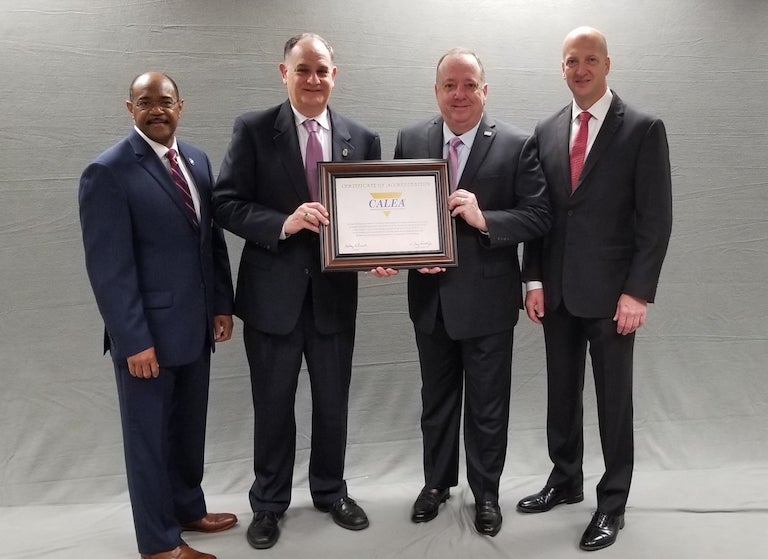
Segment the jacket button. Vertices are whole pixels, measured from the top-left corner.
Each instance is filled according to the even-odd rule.
[[[574,212],[572,211],[574,210],[569,210],[567,213],[568,216],[572,216]]]

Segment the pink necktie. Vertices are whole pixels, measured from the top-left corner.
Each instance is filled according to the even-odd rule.
[[[195,225],[199,224],[188,184],[179,166],[177,158],[177,152],[173,149],[169,149],[166,155],[170,164],[170,170],[173,181],[179,192],[192,220]]]
[[[589,112],[585,111],[579,114],[580,124],[571,150],[570,157],[571,183],[572,191],[576,188],[584,164],[588,135],[588,124],[592,115]]]
[[[318,190],[318,176],[317,163],[323,160],[323,154],[318,135],[318,122],[312,119],[307,119],[302,123],[309,133],[306,147],[305,162],[305,170],[310,196],[312,201],[319,201]]]
[[[449,163],[451,192],[455,191],[457,187],[459,179],[458,172],[458,158],[459,160],[458,151],[459,146],[464,144],[463,143],[459,136],[454,136],[449,142],[449,155],[448,159]]]

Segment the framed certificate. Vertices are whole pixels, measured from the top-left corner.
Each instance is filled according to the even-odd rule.
[[[447,206],[449,190],[447,161],[429,160],[366,161],[352,162],[323,162],[319,164],[320,201],[329,212],[329,226],[320,228],[322,271],[352,271],[369,270],[378,266],[394,268],[448,267],[457,265],[455,225]]]

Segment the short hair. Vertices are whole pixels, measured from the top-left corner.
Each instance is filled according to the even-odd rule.
[[[304,32],[292,37],[285,43],[284,50],[284,61],[290,52],[298,42],[306,38],[317,40],[321,42],[329,52],[332,63],[334,60],[334,51],[330,44],[322,37],[316,33]]]
[[[152,73],[158,73],[166,79],[172,84],[177,100],[180,99],[180,94],[179,89],[175,81],[171,77],[164,73],[160,72],[144,72],[134,77],[130,84],[129,89],[129,100],[133,101],[133,88],[136,82],[143,76]]]
[[[440,66],[446,57],[454,55],[469,55],[475,59],[480,69],[480,81],[485,84],[485,70],[482,62],[476,53],[468,49],[461,47],[456,47],[451,49],[441,56],[437,64],[436,71],[436,82]]]

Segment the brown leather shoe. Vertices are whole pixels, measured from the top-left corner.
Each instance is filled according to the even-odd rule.
[[[190,547],[186,544],[182,544],[171,550],[153,554],[141,554],[141,559],[216,559],[215,555],[200,552]]]
[[[237,517],[233,514],[229,513],[210,513],[197,521],[181,524],[182,529],[186,531],[193,531],[207,533],[212,533],[224,531],[234,526],[238,521]]]

